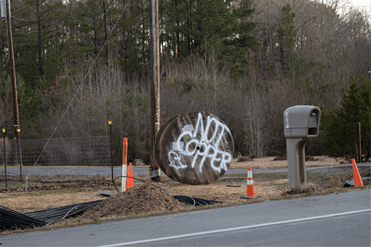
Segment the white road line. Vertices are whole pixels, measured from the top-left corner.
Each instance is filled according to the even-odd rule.
[[[257,228],[271,226],[286,224],[307,221],[321,219],[334,217],[347,215],[367,212],[371,212],[371,209],[363,209],[365,210],[360,210],[341,213],[310,217],[297,219],[282,221],[267,223],[253,225],[237,227],[215,230],[201,232],[185,234],[173,236],[143,240],[113,244],[109,245],[99,246],[102,247],[113,247],[131,245],[147,243],[176,239],[190,237],[205,235],[226,232],[235,231],[247,229]]]

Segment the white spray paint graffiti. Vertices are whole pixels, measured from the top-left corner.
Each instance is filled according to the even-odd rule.
[[[183,126],[182,133],[178,138],[176,142],[171,143],[170,150],[168,154],[168,158],[171,167],[178,169],[183,169],[187,167],[187,165],[182,164],[181,160],[182,156],[189,157],[193,157],[191,167],[194,168],[199,157],[201,158],[199,165],[199,171],[202,172],[202,168],[206,159],[211,158],[210,164],[212,169],[220,173],[223,170],[227,171],[227,166],[232,160],[232,155],[228,152],[219,150],[219,145],[221,142],[225,133],[226,132],[230,133],[230,132],[227,126],[214,117],[207,116],[206,125],[205,129],[204,126],[201,113],[198,113],[198,117],[195,129],[192,124]],[[208,139],[208,134],[211,126],[214,126],[214,131],[211,137]],[[184,138],[184,140],[188,140],[186,144],[181,140]],[[200,137],[196,138],[198,133],[200,133]]]

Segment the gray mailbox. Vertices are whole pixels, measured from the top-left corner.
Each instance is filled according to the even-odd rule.
[[[289,173],[289,188],[295,188],[300,184],[306,182],[305,159],[305,147],[310,138],[317,137],[319,132],[320,118],[321,112],[319,108],[315,106],[300,105],[296,106],[290,107],[284,111],[284,134],[286,138],[288,167]]]

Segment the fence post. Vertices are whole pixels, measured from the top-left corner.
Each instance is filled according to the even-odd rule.
[[[18,146],[17,137],[14,138],[15,144],[16,149],[15,147],[16,164],[19,164],[18,159]],[[22,183],[22,168],[20,164],[20,180]]]
[[[112,183],[114,182],[113,177],[113,152],[112,137],[112,122],[110,121],[108,121],[108,123],[110,127],[110,134],[111,150],[111,171],[112,179]]]

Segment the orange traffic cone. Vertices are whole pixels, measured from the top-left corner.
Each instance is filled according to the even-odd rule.
[[[354,159],[352,159],[353,171],[354,185],[357,186],[364,186],[362,180],[356,163]]]
[[[242,196],[239,198],[244,199],[253,199],[258,198],[261,196],[259,195],[255,195],[253,182],[252,173],[251,167],[249,165],[248,169],[247,178],[247,189],[246,196]]]
[[[132,167],[132,163],[129,163],[128,177],[127,182],[127,189],[132,188],[134,188],[133,174]]]

